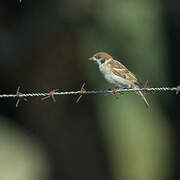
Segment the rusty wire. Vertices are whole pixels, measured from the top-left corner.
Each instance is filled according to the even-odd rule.
[[[19,98],[36,97],[44,97],[49,96],[47,97],[62,95],[73,95],[96,94],[109,94],[113,93],[113,91],[112,89],[106,90],[86,90],[83,88],[84,89],[82,92],[82,89],[77,91],[59,91],[55,90],[48,92],[30,93],[25,93],[19,92],[19,88],[18,86],[18,90],[16,94],[0,94],[0,98]],[[119,89],[115,92],[118,93],[127,92],[142,91],[149,92],[166,91],[175,91],[177,95],[180,90],[180,86],[176,86],[178,87],[164,87],[150,88],[144,87],[146,88],[135,88],[123,89]]]
[[[55,96],[62,95],[80,95],[78,99],[76,101],[77,104],[84,94],[106,94],[104,95],[111,94],[115,94],[114,91],[114,89],[96,90],[85,90],[84,85],[85,87],[85,83],[84,83],[79,91],[59,91],[58,89],[52,90],[49,92],[30,93],[24,93],[20,92],[20,86],[18,86],[16,93],[17,94],[0,94],[0,98],[17,98],[16,107],[18,107],[21,98],[22,99],[26,101],[28,100],[25,98],[32,97],[42,97],[41,100],[44,100],[48,98],[52,98],[53,101],[56,102]],[[148,92],[167,91],[175,91],[177,95],[180,90],[180,86],[176,86],[178,87],[166,87],[148,88],[146,87],[142,88],[138,88],[116,89],[116,94],[119,93],[130,92],[143,91]]]

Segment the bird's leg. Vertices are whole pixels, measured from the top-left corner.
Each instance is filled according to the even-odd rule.
[[[104,95],[105,96],[110,95],[114,95],[118,93],[119,87],[115,87],[114,89],[108,89],[109,91],[109,93]]]
[[[123,87],[119,88],[119,90],[128,88],[126,87]],[[120,91],[119,92],[120,94],[124,94],[126,92]]]
[[[119,97],[117,95],[117,93],[119,93],[118,89],[119,91],[119,87],[115,87],[115,88],[111,90],[110,94],[112,95],[116,95],[114,96],[117,100]],[[120,91],[120,93],[121,93],[121,92]]]
[[[110,95],[115,95],[116,98],[118,98],[117,93],[122,94],[123,94],[125,93],[118,90],[123,89],[123,86],[122,88],[116,87],[113,89],[109,89],[110,93],[109,91],[109,94],[105,94],[105,96]]]
[[[119,87],[115,87],[112,91],[111,93],[114,94],[118,93]]]

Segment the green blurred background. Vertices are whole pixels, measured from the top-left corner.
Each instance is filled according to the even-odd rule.
[[[116,98],[112,96],[94,95],[83,96],[79,103],[75,103],[78,96],[57,96],[54,104],[50,98],[43,101],[39,98],[30,98],[27,102],[21,101],[18,108],[15,108],[16,99],[0,99],[0,180],[7,180],[122,180],[180,180],[180,147],[179,143],[180,135],[180,113],[179,109],[180,105],[179,96],[169,92],[163,92],[154,94],[148,93],[146,96],[152,108],[147,110],[139,97],[131,93],[120,95]],[[0,0],[0,70],[1,94],[15,93],[20,84],[22,92],[47,92],[54,89],[65,90],[78,90],[85,81],[87,89],[98,89],[113,88],[110,84],[106,83],[99,71],[97,66],[86,59],[99,51],[106,51],[134,72],[143,85],[148,79],[150,87],[156,87],[177,86],[180,81],[180,1],[160,0],[53,0],[41,0],[37,1],[29,0],[22,0],[21,4],[18,0]]]

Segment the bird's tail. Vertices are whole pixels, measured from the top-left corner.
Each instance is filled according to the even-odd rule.
[[[149,108],[149,105],[145,97],[141,91],[138,91],[137,94],[140,95],[144,102],[147,108]]]

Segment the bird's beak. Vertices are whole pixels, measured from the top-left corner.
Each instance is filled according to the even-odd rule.
[[[87,58],[89,59],[87,60],[94,61],[94,57],[89,57],[91,58]]]

